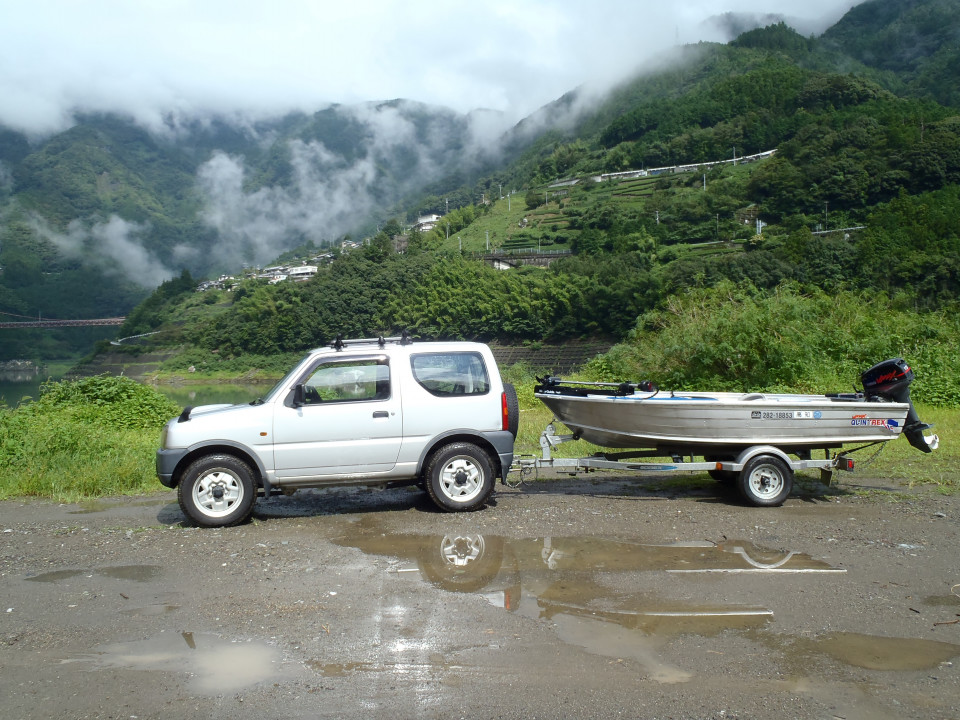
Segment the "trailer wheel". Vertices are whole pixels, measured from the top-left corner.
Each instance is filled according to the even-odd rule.
[[[792,490],[793,478],[793,473],[791,469],[781,458],[771,455],[758,455],[747,462],[742,471],[739,478],[739,489],[741,494],[748,503],[755,506],[780,506],[786,499]]]

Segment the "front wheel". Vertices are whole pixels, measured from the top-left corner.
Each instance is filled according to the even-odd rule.
[[[459,442],[449,444],[441,449],[432,457],[425,470],[425,482],[428,493],[437,506],[447,512],[475,510],[484,504],[494,489],[494,476],[489,458],[483,450],[472,443]]]
[[[793,473],[789,465],[780,458],[772,455],[759,455],[748,461],[741,472],[739,479],[739,490],[746,501],[755,506],[780,506],[786,499],[792,490],[793,478]]]
[[[256,486],[253,473],[248,464],[234,456],[217,454],[204,456],[191,463],[184,473],[178,488],[178,498],[181,509],[193,522],[202,527],[224,527],[238,524],[247,520],[251,515],[256,497]]]

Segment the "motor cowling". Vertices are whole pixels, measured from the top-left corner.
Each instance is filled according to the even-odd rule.
[[[923,431],[933,426],[921,422],[910,399],[909,386],[914,379],[914,373],[903,358],[894,358],[878,363],[862,373],[861,378],[864,394],[867,400],[882,399],[909,405],[906,423],[903,432],[912,446],[924,452],[930,452],[937,447],[938,439],[935,435],[929,439],[924,436]]]

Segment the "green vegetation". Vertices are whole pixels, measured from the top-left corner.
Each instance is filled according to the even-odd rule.
[[[117,117],[85,115],[72,130],[35,145],[0,128],[0,155],[15,181],[0,185],[0,313],[65,317],[129,314],[120,335],[154,333],[123,352],[163,351],[165,376],[278,378],[304,350],[335,339],[410,331],[421,338],[458,338],[530,343],[599,337],[620,345],[584,370],[592,379],[653,379],[668,389],[849,390],[864,368],[887,357],[904,356],[917,371],[913,397],[928,408],[944,408],[945,436],[957,423],[950,410],[960,404],[960,123],[957,43],[960,9],[950,0],[867,0],[820,38],[803,38],[783,24],[752,30],[727,45],[705,43],[681,49],[662,69],[635,78],[576,116],[576,91],[562,98],[506,138],[502,164],[465,167],[466,123],[451,113],[397,100],[384,106],[411,123],[417,142],[373,158],[373,129],[335,106],[310,116],[296,114],[258,126],[261,136],[278,138],[265,147],[222,122],[185,133],[181,144],[158,140]],[[374,158],[378,169],[372,192],[382,217],[358,220],[358,235],[379,218],[381,230],[356,250],[340,253],[308,283],[241,281],[235,290],[194,293],[194,276],[213,270],[210,251],[219,238],[201,222],[196,170],[217,151],[245,157],[244,191],[291,188],[296,178],[294,150],[318,141],[344,164]],[[85,450],[107,456],[110,442],[151,448],[141,462],[152,463],[152,440],[126,422],[90,398],[113,392],[104,384],[85,399],[65,387],[48,392],[32,409],[3,409],[2,477],[49,478],[38,494],[55,495],[72,462],[65,449],[42,458],[39,430],[48,422],[56,448],[81,447],[80,418],[90,422]],[[95,242],[69,258],[37,231],[37,213],[57,234],[114,216],[136,223],[157,258],[171,266],[176,257],[195,257],[194,264],[130,311],[144,291],[98,262]],[[72,331],[5,335],[0,357],[58,358],[113,331]],[[886,473],[954,486],[949,442],[936,455],[916,463],[892,450]],[[520,446],[535,449],[540,428],[529,369],[514,368],[524,414]],[[549,266],[495,270],[481,255],[556,254]],[[396,252],[404,227],[424,213],[446,213],[433,232],[409,232],[406,252]],[[320,240],[298,232],[289,237],[284,262],[311,256]],[[433,150],[442,179],[426,187],[416,178],[421,149]],[[679,165],[683,171],[596,180],[604,174]],[[743,156],[777,149],[775,156],[744,164]],[[106,475],[137,477],[138,469],[110,472]]]
[[[153,464],[160,426],[180,409],[153,390],[125,378],[99,376],[83,380],[47,384],[38,401],[11,408],[0,405],[0,500],[16,497],[41,497],[63,502],[75,502],[92,497],[160,491]],[[957,471],[960,449],[948,442],[931,456],[922,456],[899,439],[884,448],[884,452],[860,471],[863,475],[888,477],[912,484],[933,484],[944,493],[960,489],[960,475]],[[533,397],[534,372],[520,365],[505,369],[506,380],[516,383],[520,403],[521,419],[516,449],[518,454],[539,454],[539,435],[552,418],[550,412]],[[960,413],[921,405],[918,410],[925,421],[934,422],[942,436],[952,437],[960,433]],[[562,445],[555,450],[557,457],[580,457],[601,450],[582,441]],[[841,475],[836,478],[841,482],[851,476]]]
[[[748,283],[737,285],[727,281],[712,289],[699,289],[670,299],[662,309],[643,314],[628,340],[591,364],[587,373],[600,380],[651,379],[664,388],[682,390],[798,391],[813,392],[848,391],[859,378],[859,373],[883,359],[900,356],[906,358],[918,374],[911,393],[918,402],[947,407],[960,407],[960,318],[955,311],[918,313],[883,295],[843,291],[830,295],[816,289],[804,294],[796,284],[782,285],[773,294],[763,293]]]
[[[159,489],[155,474],[154,457],[160,428],[164,422],[177,414],[179,409],[154,390],[123,377],[99,376],[80,381],[52,383],[44,386],[39,400],[13,408],[0,405],[0,499],[22,496],[46,497],[66,502],[97,496],[137,493]]]

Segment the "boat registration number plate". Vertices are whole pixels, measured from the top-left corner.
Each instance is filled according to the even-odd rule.
[[[754,411],[750,414],[752,419],[774,420],[809,419],[816,419],[821,413],[813,411]]]

